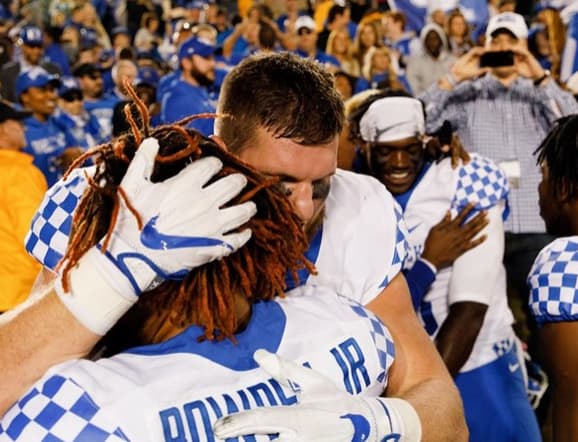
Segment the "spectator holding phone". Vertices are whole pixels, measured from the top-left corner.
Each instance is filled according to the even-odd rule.
[[[467,149],[488,157],[497,162],[507,175],[510,186],[510,219],[505,225],[506,233],[505,265],[507,270],[510,294],[526,298],[525,277],[538,251],[553,239],[545,233],[545,226],[539,215],[537,188],[540,178],[532,154],[558,117],[578,112],[578,105],[572,95],[563,91],[550,77],[550,72],[544,69],[528,50],[527,45],[528,29],[522,15],[510,12],[495,15],[489,22],[486,33],[486,48],[476,47],[457,60],[448,74],[424,93],[422,98],[427,105],[428,132],[437,130],[445,119],[449,121],[462,139]]]

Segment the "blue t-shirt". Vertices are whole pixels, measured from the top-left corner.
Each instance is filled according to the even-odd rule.
[[[87,113],[84,116],[74,117],[63,111],[59,111],[55,117],[59,125],[68,129],[74,138],[77,146],[84,148],[89,148],[100,144],[106,140],[106,138],[98,121],[94,115]]]
[[[191,115],[216,112],[216,99],[203,87],[193,85],[181,79],[173,84],[173,87],[165,94],[161,103],[161,121],[164,123],[173,123]],[[214,118],[193,120],[188,126],[199,131],[204,135],[208,136],[213,134]]]
[[[84,106],[87,111],[96,118],[101,128],[104,137],[109,138],[112,134],[112,119],[115,105],[120,101],[119,98],[113,95],[104,95],[101,99],[94,101],[85,101]]]
[[[340,67],[340,62],[334,57],[325,53],[326,52],[320,51],[318,50],[315,54],[314,59],[320,63],[322,64],[326,64],[326,63],[334,65],[337,67]],[[309,56],[306,52],[299,50],[298,49],[295,53],[301,57],[306,58]]]
[[[41,170],[45,177],[49,187],[61,178],[64,172],[58,164],[58,157],[64,152],[66,148],[78,146],[69,130],[59,124],[55,117],[51,116],[44,122],[38,120],[32,116],[24,120],[26,139],[27,144],[24,151],[34,156],[33,164]]]

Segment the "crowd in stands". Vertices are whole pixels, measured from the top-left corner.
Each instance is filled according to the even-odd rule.
[[[71,164],[91,147],[100,145],[130,130],[130,112],[134,121],[144,115],[129,107],[132,89],[147,108],[153,126],[178,122],[197,114],[185,124],[207,136],[213,135],[221,88],[230,70],[252,55],[286,52],[317,61],[332,77],[346,107],[346,124],[339,146],[338,167],[373,176],[387,187],[404,210],[420,180],[439,166],[422,168],[422,157],[397,166],[397,175],[385,166],[396,150],[422,149],[430,135],[438,138],[440,145],[477,154],[467,172],[445,165],[447,176],[456,176],[451,195],[444,195],[454,218],[468,203],[456,204],[461,191],[486,202],[489,174],[500,182],[498,197],[477,211],[496,209],[501,242],[493,252],[505,280],[497,286],[502,298],[491,303],[504,308],[495,314],[507,329],[511,317],[505,300],[515,307],[516,331],[529,344],[529,352],[541,359],[535,324],[529,316],[527,278],[536,257],[554,238],[540,217],[538,186],[542,177],[533,154],[559,119],[578,112],[578,1],[536,1],[529,7],[513,0],[432,1],[418,7],[411,0],[318,0],[307,3],[297,0],[239,2],[234,5],[212,0],[118,0],[0,1],[0,177],[12,191],[0,204],[20,212],[1,216],[7,232],[14,231],[12,243],[24,244],[30,220],[46,189],[59,182]],[[10,299],[0,299],[0,314],[24,300],[39,269],[36,262],[11,246],[4,247],[17,261],[0,258],[0,285],[14,287]],[[479,323],[464,360],[449,369],[454,378],[465,367],[483,368],[485,361],[464,365],[482,328],[487,309],[459,311],[472,324]],[[406,125],[405,114],[387,121],[379,111],[393,115],[397,102],[412,121],[423,121],[411,143],[398,132],[385,136],[390,125]],[[414,306],[428,329],[425,307],[433,319],[429,297],[415,294],[408,275]],[[487,52],[511,53],[511,63],[484,65]],[[426,258],[421,277],[433,283],[440,268]],[[24,128],[24,140],[9,135],[8,119]],[[417,171],[408,186],[395,187],[409,172],[412,161]],[[30,170],[29,161],[5,149],[25,151],[38,170]],[[415,252],[422,255],[428,228]],[[444,321],[454,317],[446,304]],[[476,407],[469,409],[466,403],[466,417],[479,411]],[[443,328],[440,322],[429,334],[433,336]],[[543,385],[534,385],[534,391],[543,394]],[[525,440],[540,440],[536,432]],[[27,202],[21,208],[14,201]],[[363,120],[366,112],[373,120]]]

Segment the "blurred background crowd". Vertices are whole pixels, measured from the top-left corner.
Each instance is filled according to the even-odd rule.
[[[524,15],[529,25],[528,47],[538,62],[568,89],[578,92],[578,81],[573,77],[578,31],[578,6],[567,1],[517,2],[513,0],[351,0],[264,0],[260,3],[249,0],[176,0],[68,0],[56,1],[0,1],[0,91],[2,98],[31,111],[34,119],[26,122],[27,150],[37,156],[35,163],[45,175],[50,186],[80,151],[126,129],[121,104],[127,99],[122,82],[124,77],[137,86],[138,93],[148,106],[154,123],[172,122],[193,113],[214,112],[221,82],[228,70],[249,55],[262,51],[293,51],[305,57],[313,57],[335,74],[336,85],[345,99],[366,89],[381,87],[399,88],[417,96],[446,74],[456,59],[477,45],[483,46],[488,19],[499,12],[516,11]],[[200,120],[192,124],[206,134],[212,133],[212,120]]]

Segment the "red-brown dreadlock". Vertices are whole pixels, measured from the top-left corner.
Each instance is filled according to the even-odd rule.
[[[139,130],[130,110],[125,113],[132,130],[113,141],[90,150],[70,167],[76,167],[89,157],[93,157],[97,166],[94,177],[87,177],[89,185],[84,194],[75,213],[69,245],[63,260],[63,284],[66,291],[69,271],[76,265],[83,254],[103,238],[103,250],[107,247],[116,220],[119,204],[124,203],[136,218],[140,218],[119,185],[141,141],[148,136],[156,137],[160,146],[151,178],[155,183],[176,175],[189,163],[205,156],[217,156],[225,165],[214,180],[239,171],[247,177],[248,183],[243,192],[227,205],[235,205],[252,199],[259,211],[244,227],[252,228],[253,235],[248,245],[228,257],[192,270],[182,281],[166,281],[154,289],[142,295],[137,303],[105,338],[106,345],[118,351],[129,345],[155,343],[157,330],[150,330],[143,326],[151,316],[166,317],[174,327],[182,328],[194,323],[205,328],[204,338],[211,339],[233,338],[239,324],[235,311],[235,296],[241,296],[251,302],[271,299],[284,293],[286,271],[290,272],[295,278],[298,270],[305,267],[312,272],[316,271],[305,257],[307,242],[299,220],[276,180],[266,178],[212,141],[194,130],[181,127],[196,117],[190,117],[174,124],[150,129],[148,111],[128,83],[126,89],[136,105],[142,119],[142,134]],[[120,337],[124,342],[113,342]]]

